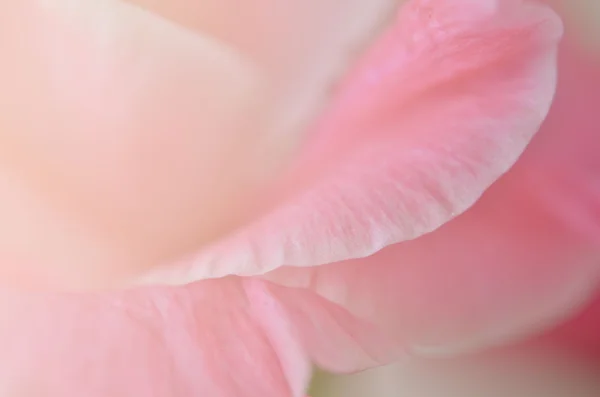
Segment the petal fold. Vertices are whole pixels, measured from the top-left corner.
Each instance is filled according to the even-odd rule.
[[[193,280],[230,274],[247,275],[261,274],[281,266],[313,266],[370,255],[391,244],[413,239],[434,230],[470,207],[493,182],[513,165],[545,118],[554,94],[556,74],[556,53],[563,28],[557,15],[548,8],[529,1],[447,1],[412,0],[401,9],[396,22],[377,42],[340,88],[339,95],[315,129],[314,140],[285,182],[270,200],[279,202],[279,206],[232,237],[177,265],[169,266],[148,275],[142,282],[186,283]]]
[[[561,48],[559,83],[555,102],[542,128],[514,167],[487,190],[470,209],[433,232],[413,240],[393,245],[371,257],[312,268],[281,268],[265,276],[286,286],[305,287],[345,308],[358,318],[379,326],[422,354],[455,354],[544,335],[560,324],[565,324],[549,336],[550,343],[580,349],[593,354],[598,353],[598,305],[589,301],[597,295],[600,282],[600,148],[600,138],[596,105],[600,91],[600,67],[598,58],[584,51],[576,40],[575,25],[567,25],[568,35]],[[587,313],[578,316],[579,311],[587,307]]]
[[[199,282],[183,287],[142,288],[125,292],[94,294],[39,294],[0,290],[0,393],[5,397],[46,396],[122,397],[136,395],[159,397],[233,396],[240,397],[302,397],[310,381],[311,361],[331,371],[350,372],[391,362],[405,354],[385,335],[364,321],[359,321],[343,308],[317,295],[309,289],[284,287],[257,279],[226,278]]]

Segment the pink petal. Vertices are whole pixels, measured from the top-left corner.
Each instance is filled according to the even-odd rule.
[[[63,397],[128,397],[132,396],[173,397],[223,396],[282,397],[302,396],[310,375],[310,367],[300,343],[287,329],[289,322],[286,314],[261,283],[254,285],[250,300],[244,283],[234,279],[205,282],[184,288],[143,290],[105,295],[31,295],[0,291],[0,352],[0,395],[8,397],[34,396]]]
[[[404,346],[384,332],[367,321],[358,319],[345,309],[316,294],[311,289],[301,288],[290,288],[274,285],[269,285],[269,290],[275,298],[286,310],[294,328],[307,353],[315,364],[334,372],[347,373],[392,362],[406,355]]]
[[[576,316],[568,321],[535,338],[534,342],[557,346],[566,350],[572,351],[593,358],[596,362],[600,356],[600,296],[597,295],[595,299],[585,306],[584,310]]]
[[[285,285],[308,288],[346,308],[357,317],[378,325],[419,351],[451,353],[505,342],[547,330],[577,314],[597,292],[600,279],[600,140],[596,102],[600,99],[600,67],[598,59],[582,53],[571,40],[562,51],[558,94],[553,109],[539,134],[512,170],[489,189],[470,210],[433,232],[412,241],[397,244],[369,258],[312,268],[282,268],[266,276]],[[584,316],[556,331],[556,336],[563,344],[598,349],[600,339],[597,305],[589,308]]]
[[[289,195],[277,209],[225,242],[206,250],[179,266],[171,266],[148,276],[145,281],[183,283],[193,280],[233,273],[243,275],[260,274],[283,265],[312,266],[369,255],[391,244],[415,238],[437,228],[472,205],[482,192],[514,163],[543,120],[554,93],[556,44],[561,33],[560,24],[555,14],[545,7],[522,1],[448,1],[413,0],[404,7],[392,28],[384,35],[350,77],[338,99],[318,126],[312,147],[299,162],[298,170],[287,179]]]
[[[285,397],[302,396],[309,380],[311,360],[325,367],[342,372],[353,371],[366,365],[375,366],[399,357],[402,352],[389,347],[393,344],[374,327],[358,321],[346,311],[307,290],[297,290],[269,284],[259,280],[232,278],[199,282],[186,287],[145,289],[121,293],[54,295],[32,294],[0,291],[0,395],[8,397],[34,396],[61,397],[119,397],[123,396],[182,397],[212,396],[227,397]]]

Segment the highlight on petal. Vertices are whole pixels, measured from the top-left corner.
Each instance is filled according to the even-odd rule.
[[[279,207],[230,238],[203,251],[178,265],[170,265],[149,274],[142,282],[185,283],[194,280],[228,274],[250,275],[263,273],[283,265],[312,266],[369,255],[391,244],[416,238],[437,228],[471,206],[490,185],[516,161],[544,119],[553,97],[555,86],[557,44],[561,35],[561,22],[551,10],[532,1],[452,1],[412,0],[402,8],[395,23],[365,56],[340,89],[339,95],[315,129],[312,145],[302,156],[282,187],[289,194],[281,199]]]

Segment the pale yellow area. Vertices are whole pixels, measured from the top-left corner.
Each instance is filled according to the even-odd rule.
[[[236,49],[261,67],[271,83],[274,106],[268,134],[293,136],[290,131],[299,131],[308,124],[325,104],[332,92],[333,88],[348,66],[364,49],[372,38],[387,25],[400,0],[314,0],[292,1],[268,0],[241,1],[237,0],[204,0],[200,1],[182,0],[127,0],[168,20],[214,38]],[[298,141],[291,139],[284,142],[293,148]],[[283,142],[280,138],[272,142]]]
[[[199,250],[251,218],[264,199],[265,187],[282,175],[307,137],[308,127],[332,96],[332,88],[349,66],[392,15],[398,0],[317,0],[295,1],[261,0],[32,0],[0,2],[0,87],[0,284],[39,282],[62,286],[102,286],[133,277],[155,266],[172,263]]]
[[[261,182],[253,174],[264,174],[257,137],[267,117],[268,96],[265,79],[253,63],[212,38],[190,33],[116,1],[84,2],[77,0],[43,1],[14,2],[0,7],[0,50],[6,55],[0,65],[0,250],[0,276],[3,282],[26,278],[73,283],[94,279],[102,283],[116,273],[122,276],[214,237],[239,215],[238,197],[251,194]]]

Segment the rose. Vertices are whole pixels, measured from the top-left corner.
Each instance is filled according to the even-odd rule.
[[[522,1],[409,2],[389,29],[353,71],[313,130],[314,138],[272,197],[274,206],[189,260],[157,269],[144,267],[188,247],[179,242],[199,233],[207,242],[224,223],[235,224],[246,212],[238,208],[233,217],[220,217],[214,207],[237,191],[228,188],[192,190],[191,197],[207,204],[210,228],[200,233],[188,201],[178,202],[197,166],[162,173],[157,183],[150,172],[163,171],[147,159],[167,166],[177,159],[195,159],[192,140],[170,151],[162,127],[172,125],[153,113],[141,124],[139,109],[159,111],[163,100],[179,100],[192,69],[201,65],[208,75],[241,77],[231,84],[232,97],[226,96],[198,118],[233,134],[214,147],[231,156],[227,140],[237,141],[239,130],[262,131],[263,118],[279,128],[295,125],[291,116],[314,109],[315,92],[296,97],[297,87],[284,88],[292,73],[274,61],[273,70],[287,72],[267,84],[265,97],[255,93],[254,69],[231,60],[233,55],[208,41],[188,52],[191,38],[178,36],[154,17],[115,2],[106,2],[92,15],[93,6],[58,1],[20,4],[12,11],[37,16],[30,28],[46,34],[33,37],[33,49],[43,36],[49,43],[74,41],[85,71],[94,71],[82,89],[59,91],[88,117],[80,95],[92,93],[92,100],[111,98],[107,87],[125,91],[127,101],[108,102],[112,125],[129,127],[99,143],[84,141],[83,153],[61,142],[44,152],[22,139],[21,127],[37,138],[42,126],[72,122],[59,108],[42,109],[32,120],[24,119],[20,101],[7,102],[20,111],[6,120],[6,170],[26,170],[17,177],[47,194],[32,197],[54,205],[53,219],[32,230],[40,236],[36,244],[18,245],[28,224],[19,199],[4,210],[14,218],[14,248],[5,243],[7,255],[20,259],[20,267],[6,266],[5,274],[14,281],[31,283],[41,269],[26,266],[40,257],[30,247],[38,247],[49,263],[50,284],[114,280],[144,268],[140,283],[192,283],[181,287],[150,287],[98,294],[39,294],[4,291],[1,334],[7,359],[0,362],[4,394],[165,395],[299,395],[306,384],[310,360],[330,370],[346,372],[395,360],[403,350],[424,351],[423,345],[453,345],[512,336],[525,325],[555,316],[549,307],[572,303],[562,294],[548,303],[537,298],[526,301],[515,321],[509,320],[506,307],[491,299],[476,304],[473,283],[466,283],[461,261],[447,271],[457,282],[440,280],[441,261],[408,262],[436,235],[469,217],[468,213],[424,237],[471,206],[486,188],[511,166],[540,125],[552,99],[559,23],[548,9]],[[127,55],[150,48],[156,40],[161,51],[180,51],[158,61],[157,73],[170,72],[181,85],[150,85],[153,96],[132,96],[128,85],[143,70],[129,67]],[[88,155],[95,152],[137,154],[144,140],[123,148],[118,138],[133,125],[143,131],[158,131],[149,154],[168,152],[164,158],[119,156],[115,167]],[[92,44],[116,57],[105,65],[86,51],[89,37],[74,35],[63,26],[91,27],[114,33],[126,26],[124,36],[102,36]],[[56,208],[79,210],[69,220],[85,218],[72,234],[56,235],[64,223]],[[26,79],[28,85],[53,99],[56,81]],[[33,65],[39,53],[25,46],[12,66]],[[562,291],[563,285],[550,276],[537,292]],[[582,266],[571,281],[591,281],[591,267]],[[193,116],[187,101],[196,98],[191,95],[178,103],[186,111],[169,120]],[[158,227],[180,206],[185,209],[164,231]],[[157,205],[129,214],[142,197]],[[34,153],[47,162],[42,172],[30,163]],[[74,269],[69,258],[90,259],[89,266]],[[101,80],[106,69],[130,73]],[[246,82],[249,92],[237,103],[239,84]],[[486,314],[458,324],[459,314]],[[221,167],[223,155],[208,159],[206,165]],[[225,110],[242,112],[246,117],[229,119]],[[158,195],[164,186],[177,187],[174,194]],[[403,241],[373,256],[348,262],[332,263],[366,256]],[[63,64],[52,58],[60,76],[65,79]],[[502,281],[522,283],[519,273]],[[100,200],[89,199],[97,190],[105,193]],[[96,15],[111,23],[94,25]],[[47,174],[56,178],[47,191]],[[142,75],[141,82],[162,81]],[[38,213],[48,217],[47,207]]]

